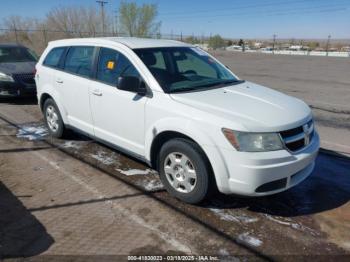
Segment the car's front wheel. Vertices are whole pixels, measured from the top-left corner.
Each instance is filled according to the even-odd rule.
[[[47,99],[44,104],[43,111],[44,109],[44,116],[46,124],[51,135],[57,138],[59,138],[63,137],[65,131],[65,127],[60,113],[56,104],[53,99]]]
[[[214,186],[211,177],[211,169],[208,161],[204,153],[196,143],[186,139],[172,139],[163,145],[160,151],[158,161],[158,169],[162,182],[169,193],[175,197],[185,202],[193,204],[198,203],[208,197],[212,187]]]

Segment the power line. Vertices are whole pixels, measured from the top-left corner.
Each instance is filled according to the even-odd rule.
[[[168,16],[166,17],[172,16],[187,15],[187,14],[192,16],[196,14],[207,13],[211,13],[219,11],[223,11],[230,12],[237,10],[252,8],[261,7],[277,6],[293,4],[311,4],[315,3],[317,4],[320,2],[317,0],[308,0],[310,1],[302,0],[297,0],[293,1],[290,1],[272,2],[248,5],[242,5],[231,7],[217,9],[201,10],[196,10],[185,12],[187,11],[181,12],[170,12],[160,13],[159,16]],[[341,0],[345,2],[341,2],[338,0],[336,4],[346,4],[350,3],[346,0]],[[314,5],[311,7],[313,8],[316,6]],[[301,8],[305,8],[305,5],[304,7]]]
[[[236,13],[224,14],[219,14],[207,16],[205,16],[205,18],[226,17],[238,17],[255,16],[278,15],[286,15],[295,13],[299,13],[301,14],[305,11],[311,10],[312,11],[306,13],[315,13],[327,11],[344,11],[349,9],[345,6],[341,6],[332,4],[333,5],[327,5],[310,7],[306,8],[305,7],[301,8],[289,9],[275,10],[259,12],[252,13],[251,11],[245,12]],[[170,16],[169,20],[174,19],[197,19],[200,17],[196,16],[191,15],[193,16],[171,17]],[[317,9],[321,9],[322,10],[317,10]]]
[[[275,3],[277,2],[271,2],[260,4],[246,5],[240,6],[240,5],[232,7],[223,8],[217,9],[213,9],[207,10],[209,9],[201,10],[197,10],[186,12],[172,12],[160,13],[160,15],[164,15],[169,16],[176,14],[186,14],[205,13],[210,13],[218,11],[226,11],[244,9],[249,8],[260,7],[280,5],[282,5],[290,3],[301,3],[299,2],[305,3],[305,0],[301,0],[297,1],[293,1],[281,2]],[[309,0],[312,1],[317,1],[315,0]]]

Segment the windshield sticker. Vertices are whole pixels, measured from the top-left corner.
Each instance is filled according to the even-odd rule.
[[[203,56],[208,56],[206,53],[199,48],[193,47],[195,48],[191,48],[191,50],[192,50],[198,54],[198,55]]]

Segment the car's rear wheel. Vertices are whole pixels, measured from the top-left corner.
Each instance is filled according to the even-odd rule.
[[[59,138],[63,137],[66,130],[60,113],[56,104],[53,99],[50,98],[45,101],[43,109],[44,109],[44,114],[45,122],[51,135],[57,138]]]
[[[204,153],[198,145],[190,140],[180,138],[178,139],[173,139],[165,143],[161,148],[158,159],[158,169],[162,182],[169,193],[175,197],[185,202],[194,204],[200,202],[210,195],[211,187],[216,186],[212,183],[211,176],[211,169],[207,159]]]

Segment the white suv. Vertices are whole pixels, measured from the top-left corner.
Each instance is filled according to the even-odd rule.
[[[131,38],[94,38],[51,41],[37,65],[36,81],[39,104],[51,134],[56,137],[62,137],[66,129],[72,128],[108,145],[142,160],[159,171],[160,178],[170,194],[188,203],[198,203],[216,189],[223,193],[251,196],[260,196],[280,192],[298,184],[312,172],[319,147],[319,137],[315,129],[310,108],[302,101],[262,86],[239,79],[215,58],[196,47],[178,41]]]

